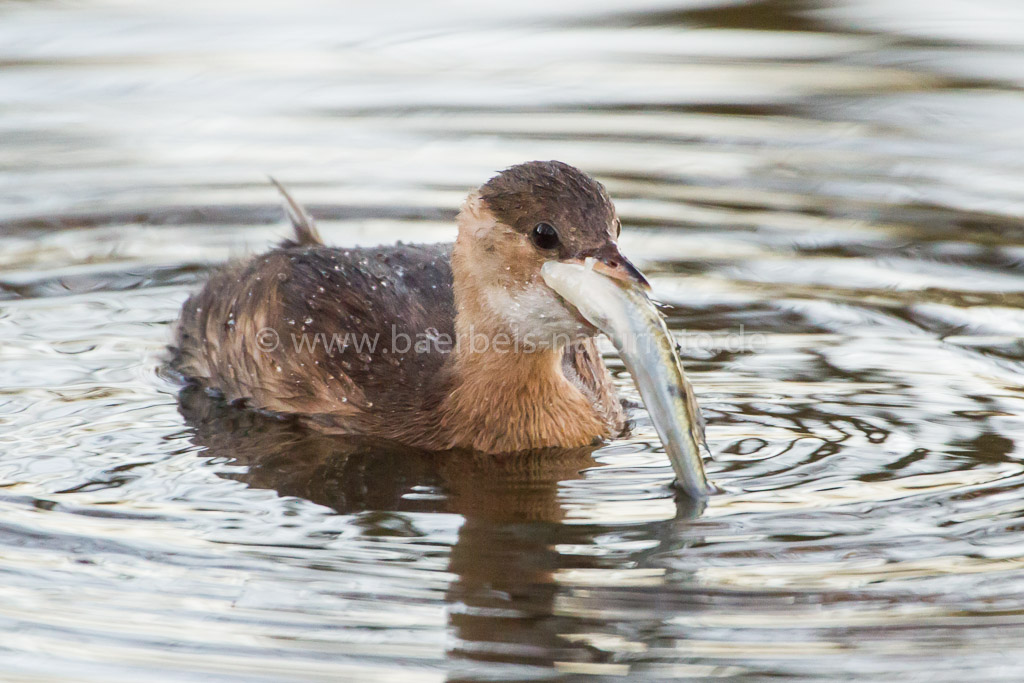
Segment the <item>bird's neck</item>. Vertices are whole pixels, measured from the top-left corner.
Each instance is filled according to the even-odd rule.
[[[588,399],[561,371],[563,349],[549,349],[526,352],[486,350],[476,351],[460,348],[454,359],[451,387],[443,402],[441,416],[443,432],[450,435],[449,448],[467,448],[490,453],[512,452],[544,448],[570,448],[590,445],[598,438],[609,436],[607,427]]]
[[[465,447],[492,453],[528,450],[537,448],[586,446],[607,435],[608,429],[587,398],[564,374],[562,368],[564,347],[556,346],[541,348],[520,344],[502,316],[488,305],[482,286],[475,279],[457,245],[453,258],[454,289],[456,309],[455,329],[457,338],[452,367],[451,387],[443,403],[441,414],[443,432],[453,435],[448,447]]]

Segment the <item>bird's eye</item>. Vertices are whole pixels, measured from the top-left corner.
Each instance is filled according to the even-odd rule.
[[[546,222],[541,222],[536,225],[531,234],[531,238],[534,244],[539,248],[547,250],[556,248],[560,242],[557,232],[553,226]]]
[[[617,218],[616,217],[615,224],[615,230],[616,238],[618,238],[621,234],[621,220]]]

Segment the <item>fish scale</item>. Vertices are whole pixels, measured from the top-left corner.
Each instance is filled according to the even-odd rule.
[[[692,388],[684,373],[675,342],[658,310],[639,285],[617,281],[593,270],[593,258],[584,264],[550,261],[544,264],[541,272],[546,284],[576,308],[584,318],[607,335],[620,354],[642,397],[675,471],[677,487],[696,500],[706,498],[712,490],[704,471],[702,453],[707,451],[701,413]]]

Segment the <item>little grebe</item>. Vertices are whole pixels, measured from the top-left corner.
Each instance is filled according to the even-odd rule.
[[[325,247],[309,217],[286,194],[296,235],[268,253],[223,267],[184,305],[176,336],[176,369],[200,385],[256,409],[297,416],[301,421],[326,432],[371,435],[430,450],[465,448],[490,453],[585,446],[621,433],[625,419],[613,385],[595,344],[596,328],[544,283],[540,269],[547,260],[593,264],[603,275],[647,287],[642,274],[617,250],[620,222],[605,187],[580,170],[558,161],[533,161],[508,168],[468,196],[457,218],[458,234],[455,243],[347,249]]]

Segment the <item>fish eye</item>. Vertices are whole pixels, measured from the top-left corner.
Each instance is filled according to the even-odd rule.
[[[545,222],[541,222],[536,225],[531,234],[531,239],[535,245],[539,248],[547,250],[553,249],[559,246],[560,240],[557,231],[550,223]]]

